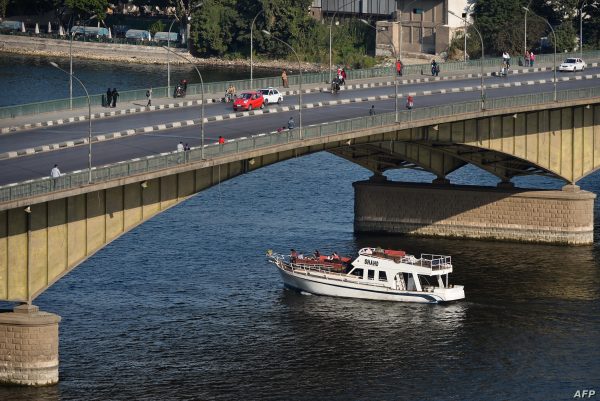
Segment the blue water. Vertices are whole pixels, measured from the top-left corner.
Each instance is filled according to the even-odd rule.
[[[60,315],[60,384],[44,388],[0,387],[0,400],[539,400],[571,400],[577,390],[594,389],[600,394],[600,274],[597,246],[569,247],[480,241],[382,236],[356,236],[353,232],[353,182],[369,178],[369,171],[324,152],[279,163],[220,184],[165,212],[108,245],[36,299],[41,309]],[[301,295],[284,289],[279,275],[263,256],[268,248],[283,253],[293,247],[308,253],[314,249],[350,255],[362,247],[376,245],[418,253],[452,254],[455,270],[451,281],[465,285],[466,300],[446,305],[399,304]],[[476,168],[464,167],[448,176],[454,184],[496,185],[496,179]],[[559,188],[563,183],[542,177],[517,178],[518,186]],[[393,180],[430,181],[435,177],[423,172],[401,171],[388,174]],[[578,183],[586,190],[600,192],[597,173]],[[596,209],[596,238],[600,231]]]
[[[50,61],[55,62],[64,70],[69,71],[69,58],[23,56],[0,52],[0,85],[2,92],[0,99],[0,107],[12,105],[37,102],[55,99],[64,99],[69,97],[69,76],[49,64]],[[106,92],[107,88],[116,88],[121,91],[154,87],[166,87],[168,78],[167,65],[116,63],[111,63],[74,59],[73,64],[73,73],[83,82],[90,94],[100,94]],[[244,79],[249,79],[250,74],[248,69],[237,67],[211,67],[197,66],[205,82],[211,82]],[[199,83],[198,74],[191,64],[173,65],[171,67],[171,86],[185,78],[190,83]],[[273,71],[262,69],[254,69],[253,76],[257,78],[278,75]],[[73,93],[74,97],[86,95],[83,90],[74,80]]]

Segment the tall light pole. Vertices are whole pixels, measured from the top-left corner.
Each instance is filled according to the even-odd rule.
[[[251,33],[250,40],[251,49],[250,56],[250,87],[253,88],[253,30],[255,23],[256,20],[259,15],[264,13],[264,10],[260,10],[255,16],[252,21],[251,26],[251,30],[250,35]]]
[[[480,83],[481,91],[481,109],[485,111],[485,97],[484,74],[484,45],[481,33],[475,26],[473,23],[469,23],[466,18],[462,18],[455,13],[450,10],[448,10],[449,13],[465,22],[465,24],[470,24],[480,37],[481,47],[481,73],[480,71],[481,79]]]
[[[583,18],[582,20],[582,15],[583,9],[587,4],[587,0],[584,0],[579,10],[580,18],[580,58],[583,58],[583,41],[582,24]]]
[[[348,5],[354,2],[354,0],[350,0],[341,5],[334,13],[332,16],[329,26],[329,83],[333,82],[332,81],[332,26],[335,19],[336,14],[343,8]]]
[[[200,79],[201,83],[201,120],[200,118],[201,124],[201,158],[204,159],[204,102],[204,86],[202,76],[197,67],[192,61],[175,52],[169,48],[165,46],[163,46],[164,49],[172,53],[186,61],[190,63],[195,69]]]
[[[170,52],[168,52],[167,55],[167,71],[168,75],[167,90],[167,97],[170,97]],[[170,50],[170,44],[171,30],[177,18],[174,18],[170,25],[168,32],[167,45],[167,46]]]
[[[72,74],[61,68],[54,62],[50,62],[51,65],[56,68],[65,73],[71,77],[76,79],[77,82],[81,85],[84,90],[87,97],[88,105],[88,120],[89,122],[88,135],[88,184],[92,184],[92,130],[91,107],[91,103],[89,94],[85,86],[81,81],[81,80]]]
[[[399,117],[398,94],[398,75],[396,72],[394,75],[395,98],[395,122],[398,123],[399,121]],[[390,42],[392,48],[393,54],[395,59],[398,59],[398,55],[392,39],[390,35],[389,36],[389,31],[387,31],[388,35],[386,36]],[[366,25],[369,26],[377,31],[380,31],[376,27],[372,25],[364,19],[359,20]]]
[[[529,0],[527,7],[525,8],[524,27],[524,49],[523,54],[524,56],[527,51],[527,18],[529,10],[530,5],[533,0]]]
[[[303,81],[302,74],[302,70],[300,60],[297,54],[290,44],[278,38],[273,35],[268,31],[262,30],[264,34],[274,39],[287,46],[294,54],[297,59],[300,77],[299,84],[299,121],[300,137],[302,140],[302,79]]]
[[[526,7],[522,7],[528,12],[530,12],[535,16],[541,19],[546,22],[546,23],[550,28],[553,34],[554,42],[554,47],[553,68],[554,72],[553,76],[554,94],[554,100],[556,103],[557,99],[557,79],[556,74],[557,70],[556,61],[556,37],[555,32],[548,20],[538,15],[534,12],[530,10]]]
[[[72,46],[73,40],[75,33],[72,29],[73,27],[72,24],[69,30],[70,35],[69,54],[70,63],[69,84],[69,89],[70,109],[74,108],[73,107],[73,83],[72,79],[73,75],[73,67]],[[84,27],[90,21],[96,18],[96,15],[92,15],[88,20],[84,21]],[[85,27],[84,29],[84,37],[85,35]]]

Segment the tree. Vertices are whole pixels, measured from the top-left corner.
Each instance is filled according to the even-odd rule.
[[[237,33],[236,24],[238,17],[235,7],[236,0],[205,0],[200,10],[194,13],[194,17],[192,23],[192,38],[198,52],[203,54],[223,56],[228,51],[232,44],[236,31]]]
[[[102,20],[105,18],[108,5],[108,0],[63,0],[66,6],[73,10],[74,14],[78,15],[82,18],[88,18],[94,15],[96,16],[98,20]]]
[[[0,0],[0,18],[4,19],[6,16],[7,9],[9,1],[10,0]]]
[[[474,6],[474,21],[482,36],[485,44],[485,53],[489,55],[497,55],[505,51],[514,54],[520,54],[522,51],[522,46],[524,34],[523,23],[518,24],[514,22],[518,17],[522,22],[524,13],[522,0],[477,0]],[[473,57],[476,54],[471,53]]]

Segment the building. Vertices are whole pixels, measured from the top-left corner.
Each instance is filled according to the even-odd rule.
[[[397,53],[419,53],[438,54],[446,50],[455,31],[464,29],[464,21],[452,15],[449,11],[462,16],[466,16],[470,7],[469,0],[314,0],[310,12],[316,19],[326,20],[334,16],[342,18],[363,18],[375,21],[378,29],[376,43],[376,55],[392,55],[395,49]]]

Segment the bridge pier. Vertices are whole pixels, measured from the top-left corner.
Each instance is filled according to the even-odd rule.
[[[354,228],[356,233],[377,233],[503,240],[509,241],[580,245],[593,244],[593,211],[595,194],[581,190],[577,186],[569,185],[561,190],[534,190],[514,188],[509,185],[500,185],[496,188],[492,187],[453,185],[438,181],[431,184],[395,182],[376,179],[355,182],[355,213]]]
[[[37,306],[24,304],[16,307],[11,311],[0,311],[0,384],[35,386],[51,385],[58,383],[58,367],[59,363],[58,352],[59,339],[58,324],[61,320],[60,316],[45,312],[41,312]]]

